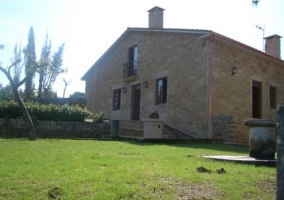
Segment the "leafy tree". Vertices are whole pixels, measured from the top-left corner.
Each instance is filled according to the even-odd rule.
[[[75,92],[68,97],[70,98],[85,98],[85,93],[81,92],[77,92],[79,91]]]
[[[7,84],[9,85],[7,85],[4,87],[0,88],[0,99],[3,100],[12,100],[13,98],[13,94],[11,85]]]
[[[45,85],[47,81],[47,75],[49,71],[49,69],[48,65],[44,65],[44,66],[40,68],[38,72],[39,74],[39,82],[38,93],[38,97],[41,98],[42,96],[42,92],[43,88]],[[43,62],[48,62],[48,64],[50,60],[51,46],[51,42],[52,41],[48,40],[48,34],[46,34],[46,37],[45,42],[42,49],[40,61]]]
[[[52,86],[59,74],[66,72],[66,69],[62,68],[63,62],[63,56],[64,48],[65,44],[63,43],[58,49],[58,51],[54,53],[52,57],[51,64],[48,69],[48,73],[45,74],[46,78],[46,80],[45,84],[43,84],[44,89],[45,93],[45,95],[48,91],[52,89]]]
[[[11,63],[17,63],[14,67],[14,72],[13,77],[14,83],[18,83],[20,81],[20,77],[23,65],[21,65],[20,61],[19,63],[15,62],[18,60],[22,60],[22,55],[21,57],[22,52],[21,41],[18,48],[18,41],[15,45],[14,50],[14,57],[11,61],[13,62]]]
[[[28,39],[28,43],[26,48],[24,49],[25,57],[25,70],[26,78],[27,78],[25,82],[25,98],[27,99],[31,99],[32,95],[32,90],[33,78],[35,73],[36,63],[35,42],[34,33],[33,27],[31,27],[29,31]],[[15,63],[17,63],[16,61]]]

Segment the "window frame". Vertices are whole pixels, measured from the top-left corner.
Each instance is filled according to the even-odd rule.
[[[164,77],[156,79],[155,84],[156,88],[155,95],[155,103],[156,105],[165,104],[167,103],[167,88],[168,82],[167,77]],[[159,90],[160,83],[159,85],[160,80],[162,84],[162,88],[163,89]],[[159,96],[159,93],[161,90],[161,94]],[[159,97],[160,96],[162,97]]]
[[[138,60],[138,45],[135,45],[131,47],[128,50],[128,67],[127,72],[128,70],[127,76],[135,76],[137,74]]]
[[[121,102],[121,88],[113,90],[113,109],[114,111],[119,110],[120,110]],[[119,96],[116,96],[117,95]]]

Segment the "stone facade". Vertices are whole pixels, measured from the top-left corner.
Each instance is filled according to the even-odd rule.
[[[252,118],[252,82],[257,80],[261,85],[261,118],[266,119],[276,119],[276,108],[270,108],[270,86],[276,87],[276,102],[279,103],[284,100],[284,62],[276,59],[271,59],[263,54],[252,52],[247,49],[235,47],[233,44],[225,43],[216,40],[212,42],[212,47],[211,51],[212,57],[212,111],[213,136],[216,137],[218,134],[218,137],[222,136],[227,142],[240,143],[246,144],[248,141],[248,128],[244,126],[244,121],[248,119]],[[237,66],[237,73],[233,75],[231,73],[231,69],[233,66]],[[216,118],[218,123],[223,120],[222,131],[220,131],[220,126],[216,126]]]
[[[103,112],[105,117],[115,120],[133,120],[134,87],[138,85],[140,89],[140,98],[139,121],[148,117],[150,113],[156,110],[165,124],[175,128],[195,138],[211,138],[222,139],[226,142],[248,144],[248,130],[243,124],[245,120],[252,117],[252,80],[261,83],[261,101],[262,105],[261,118],[269,118],[274,119],[277,111],[269,108],[269,85],[277,88],[277,102],[284,100],[284,61],[213,32],[204,30],[176,29],[128,28],[97,62],[91,68],[82,78],[87,83],[85,88],[87,107],[94,113]],[[138,46],[138,61],[136,75],[126,80],[123,74],[128,61],[130,48]],[[156,104],[157,82],[159,78],[167,78],[167,102],[162,104]],[[121,90],[119,109],[113,109],[114,90]],[[232,67],[237,67],[237,73],[232,75]],[[136,136],[141,135],[135,132]]]

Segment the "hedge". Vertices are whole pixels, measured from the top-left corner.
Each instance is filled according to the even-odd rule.
[[[78,105],[72,106],[68,106],[67,104],[63,105],[48,104],[48,105],[41,104],[34,102],[25,102],[25,105],[29,112],[32,118],[35,118],[39,120],[43,120],[64,121],[84,121],[87,116],[91,115],[91,112],[86,109],[87,108],[82,108]],[[22,114],[17,103],[13,101],[0,101],[0,118],[23,118]]]

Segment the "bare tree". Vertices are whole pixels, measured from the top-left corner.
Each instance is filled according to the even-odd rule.
[[[19,60],[17,60],[13,63],[6,69],[1,66],[1,62],[0,65],[0,71],[1,71],[5,74],[9,81],[12,88],[12,93],[13,91],[15,101],[17,102],[22,113],[28,125],[28,135],[30,140],[36,140],[36,130],[35,130],[33,122],[27,109],[24,104],[22,99],[19,93],[18,88],[22,85],[29,79],[33,76],[33,73],[28,73],[25,78],[20,81],[17,83],[14,81],[11,75],[11,69],[21,62],[20,58]],[[41,65],[37,65],[37,67],[30,70],[35,70],[36,68],[41,67]],[[0,49],[4,49],[4,45],[0,45]]]
[[[36,131],[33,124],[32,120],[28,111],[23,102],[23,101],[20,96],[18,89],[22,84],[24,84],[29,77],[26,77],[22,80],[15,84],[13,79],[10,73],[12,67],[13,67],[21,61],[19,60],[9,66],[7,70],[1,66],[0,67],[0,71],[1,71],[5,74],[9,81],[11,85],[14,96],[15,101],[17,102],[22,113],[28,125],[28,131],[29,139],[32,140],[36,140]]]
[[[64,83],[64,87],[63,96],[64,99],[65,95],[65,94],[67,86],[71,84],[72,83],[72,79],[71,78],[68,82],[65,78],[62,78],[62,80]]]

